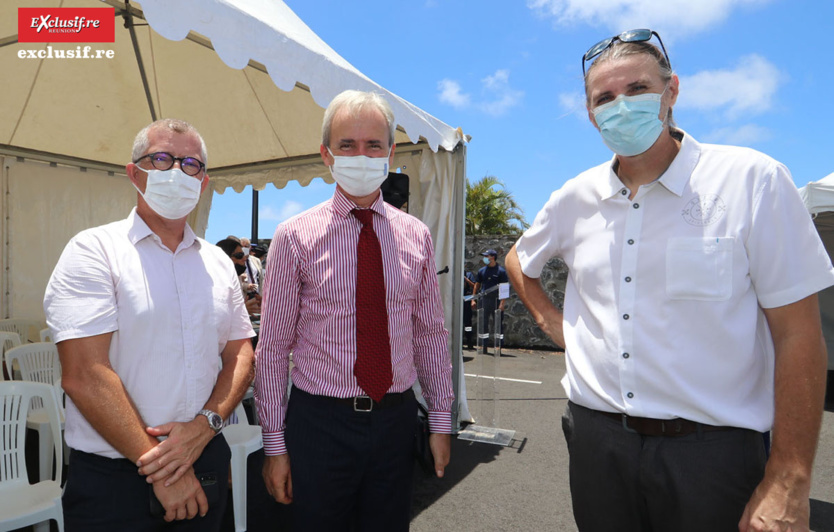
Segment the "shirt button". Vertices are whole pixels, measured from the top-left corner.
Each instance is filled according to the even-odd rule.
[[[626,278],[625,276],[625,280],[628,284],[628,282],[631,282],[632,278],[627,276]]]
[[[630,354],[628,353],[623,353],[622,357],[625,359],[628,359],[630,356]]]
[[[626,194],[627,196],[627,189],[622,189],[621,192],[621,194],[625,196]]]
[[[630,392],[626,394],[628,398],[633,398],[634,396],[634,394]]]
[[[633,245],[634,244],[634,240],[632,239],[630,239],[627,241],[629,245]]]
[[[634,203],[632,208],[639,209],[639,203]]]
[[[628,320],[630,318],[629,314],[624,314],[623,317],[624,320]]]

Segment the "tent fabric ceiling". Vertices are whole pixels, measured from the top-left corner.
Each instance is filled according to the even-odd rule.
[[[209,149],[209,167],[220,180],[215,183],[218,191],[248,179],[257,189],[272,181],[279,187],[285,186],[286,172],[268,171],[267,163],[307,157],[317,158],[323,109],[344,87],[380,92],[391,103],[398,126],[397,143],[424,142],[433,150],[453,150],[461,141],[461,133],[369,80],[321,40],[282,2],[271,0],[145,0],[129,3],[122,0],[26,0],[0,3],[0,44],[0,61],[13,66],[14,75],[5,76],[3,97],[0,101],[0,145],[65,155],[122,166],[127,162],[134,133],[152,120],[130,36],[118,14],[127,9],[134,13],[135,32],[156,117],[172,116],[188,120],[203,134]],[[16,43],[17,7],[103,7],[114,6],[117,18],[115,43],[102,43],[99,48],[115,50],[115,59],[83,60],[19,59],[17,54],[20,49],[47,48],[47,43]],[[62,43],[55,48],[76,49],[74,44]],[[257,168],[256,173],[243,180],[248,171]]]

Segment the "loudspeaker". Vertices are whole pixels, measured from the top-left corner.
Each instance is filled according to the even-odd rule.
[[[388,176],[382,184],[380,188],[383,196],[383,200],[388,203],[397,208],[408,212],[409,184],[409,178],[408,174],[389,172]]]

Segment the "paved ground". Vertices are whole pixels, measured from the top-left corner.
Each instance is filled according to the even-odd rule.
[[[512,445],[505,447],[454,440],[452,462],[444,479],[429,478],[420,471],[415,473],[414,515],[411,530],[415,532],[453,531],[458,532],[511,530],[568,532],[577,530],[573,521],[568,483],[567,451],[561,431],[561,416],[566,400],[559,381],[565,372],[563,355],[546,352],[505,350],[496,373],[492,367],[494,357],[466,352],[465,373],[471,375],[497,375],[503,378],[542,382],[538,384],[510,381],[494,381],[476,377],[466,378],[472,413],[477,419],[485,402],[478,399],[489,393],[489,385],[495,382],[499,398],[497,427],[517,430]],[[818,532],[834,532],[834,407],[826,412],[815,468],[811,499],[811,530]]]
[[[561,417],[566,401],[559,381],[565,370],[563,355],[559,353],[506,350],[495,368],[495,357],[465,352],[465,373],[472,376],[466,378],[470,409],[479,420],[488,416],[491,402],[480,400],[494,391],[499,395],[496,426],[517,431],[509,447],[502,447],[453,439],[452,460],[444,479],[432,478],[415,467],[412,532],[439,532],[542,531],[573,532],[577,530],[573,520],[568,483],[567,451],[561,431]],[[811,497],[811,529],[816,532],[834,532],[834,405],[830,405],[825,415],[814,475]],[[263,455],[256,453],[250,457],[248,475],[249,530],[276,532],[287,530],[287,509],[271,500],[265,491],[260,474]],[[228,510],[223,532],[234,530],[231,514]],[[498,376],[504,380],[485,379],[474,375]]]

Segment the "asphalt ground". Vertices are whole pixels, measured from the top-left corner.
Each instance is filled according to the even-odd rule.
[[[568,455],[561,429],[561,417],[567,401],[560,382],[565,370],[564,354],[556,352],[515,350],[506,349],[500,358],[464,350],[464,369],[470,410],[477,423],[494,416],[494,427],[516,431],[507,447],[453,438],[451,462],[443,479],[437,479],[415,466],[411,526],[411,532],[442,532],[541,531],[572,532],[577,530],[572,513],[568,474]],[[825,412],[815,465],[811,496],[811,530],[815,532],[834,532],[834,401],[830,401]],[[280,532],[290,530],[288,508],[275,502],[266,492],[261,476],[263,452],[256,452],[249,457],[247,490],[249,531]],[[37,448],[34,439],[27,441],[27,461],[32,479],[36,472]],[[234,531],[230,496],[222,532]],[[498,401],[484,399],[496,396]],[[51,529],[58,530],[53,521]]]
[[[568,474],[568,454],[561,428],[561,417],[567,401],[560,381],[565,372],[565,359],[563,353],[517,350],[504,350],[496,368],[495,356],[464,351],[464,373],[468,375],[466,382],[470,410],[476,421],[490,417],[490,404],[496,404],[497,419],[494,427],[517,431],[508,447],[453,439],[451,462],[443,479],[431,478],[420,470],[415,470],[415,479],[411,531],[416,532],[455,531],[577,531],[571,508]],[[811,530],[818,532],[834,532],[834,405],[828,404],[824,419],[815,465],[811,496]],[[482,400],[492,396],[494,390],[498,403]],[[483,378],[497,375],[502,381]]]

